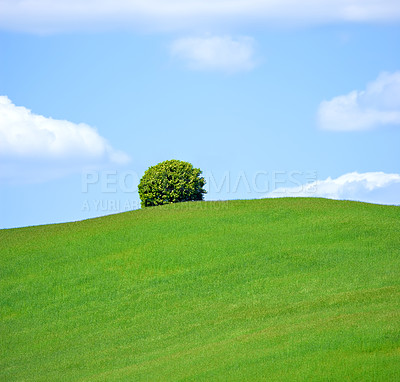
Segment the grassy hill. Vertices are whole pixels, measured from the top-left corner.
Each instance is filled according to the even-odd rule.
[[[145,209],[81,222],[6,230],[0,230],[0,381],[7,381],[240,381],[263,380],[302,381],[321,380],[391,381],[400,380],[400,207],[318,199],[289,199],[186,203]]]

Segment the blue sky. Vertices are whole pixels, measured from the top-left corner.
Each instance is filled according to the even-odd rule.
[[[307,1],[298,4],[285,0],[279,3],[263,0],[254,2],[208,1],[117,1],[91,2],[37,0],[16,5],[14,1],[2,0],[0,6],[0,228],[79,220],[140,207],[136,184],[147,168],[167,159],[185,160],[202,169],[208,182],[206,200],[242,199],[282,196],[316,196],[400,205],[400,6],[394,1],[371,1],[366,5],[359,1]]]

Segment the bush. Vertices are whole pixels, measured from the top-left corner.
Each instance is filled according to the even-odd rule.
[[[206,192],[202,187],[206,184],[205,179],[201,177],[202,171],[191,164],[187,162],[176,160],[167,160],[149,168],[144,174],[140,181],[138,188],[142,207],[156,206],[165,204],[189,201],[196,201],[203,200],[203,197]]]

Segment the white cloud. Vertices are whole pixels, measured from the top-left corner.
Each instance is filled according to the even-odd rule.
[[[186,29],[219,26],[225,23],[238,25],[259,23],[263,25],[304,24],[314,24],[344,22],[369,22],[398,21],[400,17],[400,3],[396,0],[304,0],[300,2],[293,0],[148,0],[24,0],[0,0],[0,28],[5,29],[44,33],[88,29],[122,28],[173,29]]]
[[[124,164],[130,160],[126,154],[113,148],[95,129],[83,123],[77,124],[64,120],[58,120],[35,114],[25,107],[15,106],[7,96],[0,96],[0,156],[2,163],[2,176],[10,177],[13,173],[23,171],[24,168],[40,167],[53,173],[59,171],[61,173],[68,168],[78,168],[84,166],[95,166],[109,164]]]
[[[361,91],[353,91],[346,95],[336,97],[329,101],[324,101],[320,104],[318,112],[318,121],[320,127],[327,130],[346,131],[354,131],[370,129],[386,125],[400,125],[400,71],[392,73],[381,73],[376,80],[368,84],[365,90]]]
[[[179,39],[173,42],[170,48],[173,56],[182,59],[186,63],[189,68],[196,70],[209,70],[222,71],[230,73],[250,70],[255,67],[254,54],[254,40],[249,37],[240,37],[235,39],[229,36],[210,36],[208,37],[191,37]]]
[[[376,172],[360,173],[355,172],[345,174],[334,179],[330,177],[321,181],[317,180],[306,184],[293,187],[282,188],[278,188],[266,195],[268,197],[320,197],[332,199],[361,201],[366,202],[384,204],[400,204],[400,174],[389,174],[382,172]]]

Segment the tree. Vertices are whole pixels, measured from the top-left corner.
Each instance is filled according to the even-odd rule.
[[[156,206],[165,204],[189,201],[198,201],[203,200],[203,197],[206,192],[203,188],[205,184],[205,179],[201,176],[202,171],[191,164],[187,162],[176,160],[167,160],[147,169],[140,181],[138,188],[142,207]]]

